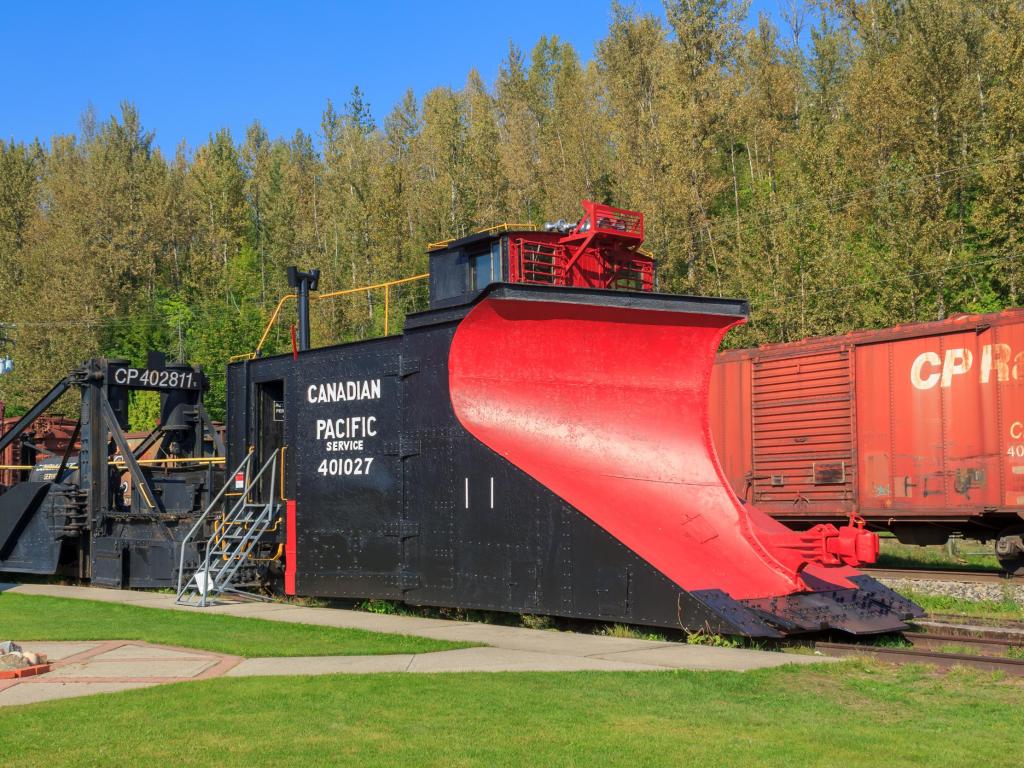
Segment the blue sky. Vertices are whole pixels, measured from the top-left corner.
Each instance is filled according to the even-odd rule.
[[[9,2],[0,10],[0,69],[5,75],[4,99],[0,111],[0,139],[29,140],[77,130],[82,111],[91,103],[101,119],[117,112],[122,99],[136,103],[145,126],[156,133],[158,145],[170,152],[184,138],[193,148],[220,127],[228,127],[238,139],[252,119],[259,119],[272,136],[290,136],[298,127],[316,135],[327,98],[343,104],[356,83],[365,91],[376,118],[381,119],[411,86],[419,96],[436,85],[461,86],[469,69],[475,66],[490,84],[511,41],[528,51],[542,34],[553,34],[571,42],[586,60],[592,56],[595,43],[607,33],[612,0],[552,2],[525,0],[495,4],[462,1],[423,3],[376,0],[372,2],[240,1],[110,2]],[[760,8],[777,17],[779,1],[754,0],[753,17]],[[661,0],[637,0],[635,6],[662,15]]]

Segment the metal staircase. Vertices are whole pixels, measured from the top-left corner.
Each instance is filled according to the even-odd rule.
[[[204,607],[225,593],[263,599],[258,595],[238,589],[234,584],[244,566],[257,560],[257,546],[263,534],[277,524],[281,504],[275,497],[279,451],[275,450],[253,475],[254,454],[250,451],[234,472],[230,473],[225,484],[190,530],[182,542],[179,561],[176,603]],[[227,497],[237,495],[237,502],[224,504],[225,510],[213,523],[213,534],[198,548],[203,562],[186,577],[186,548],[194,541],[209,517]],[[232,486],[237,490],[233,493],[227,493]],[[266,475],[269,480],[261,482]]]

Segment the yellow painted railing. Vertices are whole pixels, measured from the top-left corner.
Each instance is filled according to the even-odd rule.
[[[503,223],[496,225],[481,229],[464,236],[449,238],[445,240],[427,244],[427,251],[438,250],[446,247],[451,243],[466,236],[489,233],[512,231],[533,231],[538,230],[536,226],[532,224]]]
[[[426,273],[409,277],[366,286],[310,295],[310,301],[315,302],[379,290],[384,290],[384,336],[390,335],[390,319],[391,289],[395,286],[427,279],[430,275]],[[290,301],[297,300],[297,294],[292,293],[282,297],[273,310],[254,351],[235,355],[229,358],[230,362],[255,359],[262,350],[279,318],[284,306]],[[471,234],[483,234],[508,231],[534,231],[538,229],[534,224],[503,223],[479,230]],[[453,237],[446,240],[428,244],[427,251],[443,248],[458,239]],[[648,251],[639,250],[643,255],[652,256]]]
[[[225,464],[225,457],[177,457],[175,458],[149,459],[138,459],[137,463],[141,466],[158,466],[180,464]],[[32,470],[38,465],[23,465],[8,464],[0,466],[0,470]],[[125,466],[124,459],[113,459],[108,461],[109,466]],[[69,469],[78,469],[77,463],[70,463],[64,468]]]
[[[336,298],[379,290],[384,290],[384,336],[390,335],[390,323],[389,319],[391,298],[391,289],[396,286],[423,280],[429,277],[428,272],[410,277],[370,285],[318,294],[310,295],[310,302],[318,302]],[[275,307],[261,336],[256,349],[252,352],[235,355],[229,358],[230,362],[255,359],[260,353],[280,315],[285,304],[289,301],[297,299],[297,294],[289,294],[282,297]]]

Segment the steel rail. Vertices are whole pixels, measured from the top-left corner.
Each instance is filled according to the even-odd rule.
[[[973,629],[979,631],[1002,631],[1017,634],[1024,633],[1024,621],[1006,618],[972,616],[959,614],[930,613],[925,619],[914,619],[914,623],[923,626],[939,626],[945,629],[952,627],[965,631]]]
[[[816,642],[815,649],[827,655],[846,657],[853,656],[865,656],[882,661],[900,664],[929,664],[944,668],[967,667],[989,671],[1001,671],[1009,675],[1024,677],[1024,659],[995,657],[942,652],[918,648],[901,648],[827,642]],[[963,645],[963,638],[956,638],[954,642]]]
[[[860,569],[865,573],[875,578],[892,578],[931,581],[949,581],[965,583],[1002,583],[1024,581],[1020,576],[998,572],[908,568],[886,568],[866,567]]]
[[[928,650],[940,650],[945,646],[953,645],[970,647],[982,652],[988,652],[998,656],[1004,655],[1008,649],[1014,648],[1024,650],[1024,636],[1018,636],[1012,640],[1005,636],[990,633],[981,635],[964,633],[956,631],[951,632],[943,628],[943,632],[904,632],[903,637],[912,643],[912,647]]]
[[[912,622],[915,628],[922,634],[930,636],[940,636],[956,638],[969,638],[981,640],[992,640],[1010,643],[1017,646],[1024,646],[1024,629],[1017,625],[957,624],[929,619],[916,619]]]

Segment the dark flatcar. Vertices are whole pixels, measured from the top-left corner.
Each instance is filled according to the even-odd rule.
[[[19,446],[21,458],[34,462],[14,468],[20,479],[0,494],[0,572],[13,574],[62,575],[110,587],[167,587],[176,583],[176,566],[183,558],[195,561],[201,556],[196,543],[184,540],[212,498],[214,486],[222,486],[223,443],[201,404],[208,383],[201,370],[183,364],[167,363],[161,354],[152,353],[145,368],[132,367],[126,360],[94,359],[73,370],[0,437],[0,455],[11,446]],[[38,427],[44,411],[74,389],[80,393],[80,419],[67,423],[72,429],[55,453],[35,450]],[[129,394],[140,389],[160,393],[159,420],[152,431],[133,440],[127,434]]]
[[[903,543],[942,544],[953,534],[996,542],[996,553],[1007,571],[1024,571],[1024,308],[997,313],[953,316],[949,319],[720,353],[715,363],[711,389],[711,422],[719,457],[732,488],[742,498],[797,529],[862,516],[873,529],[892,531]]]

